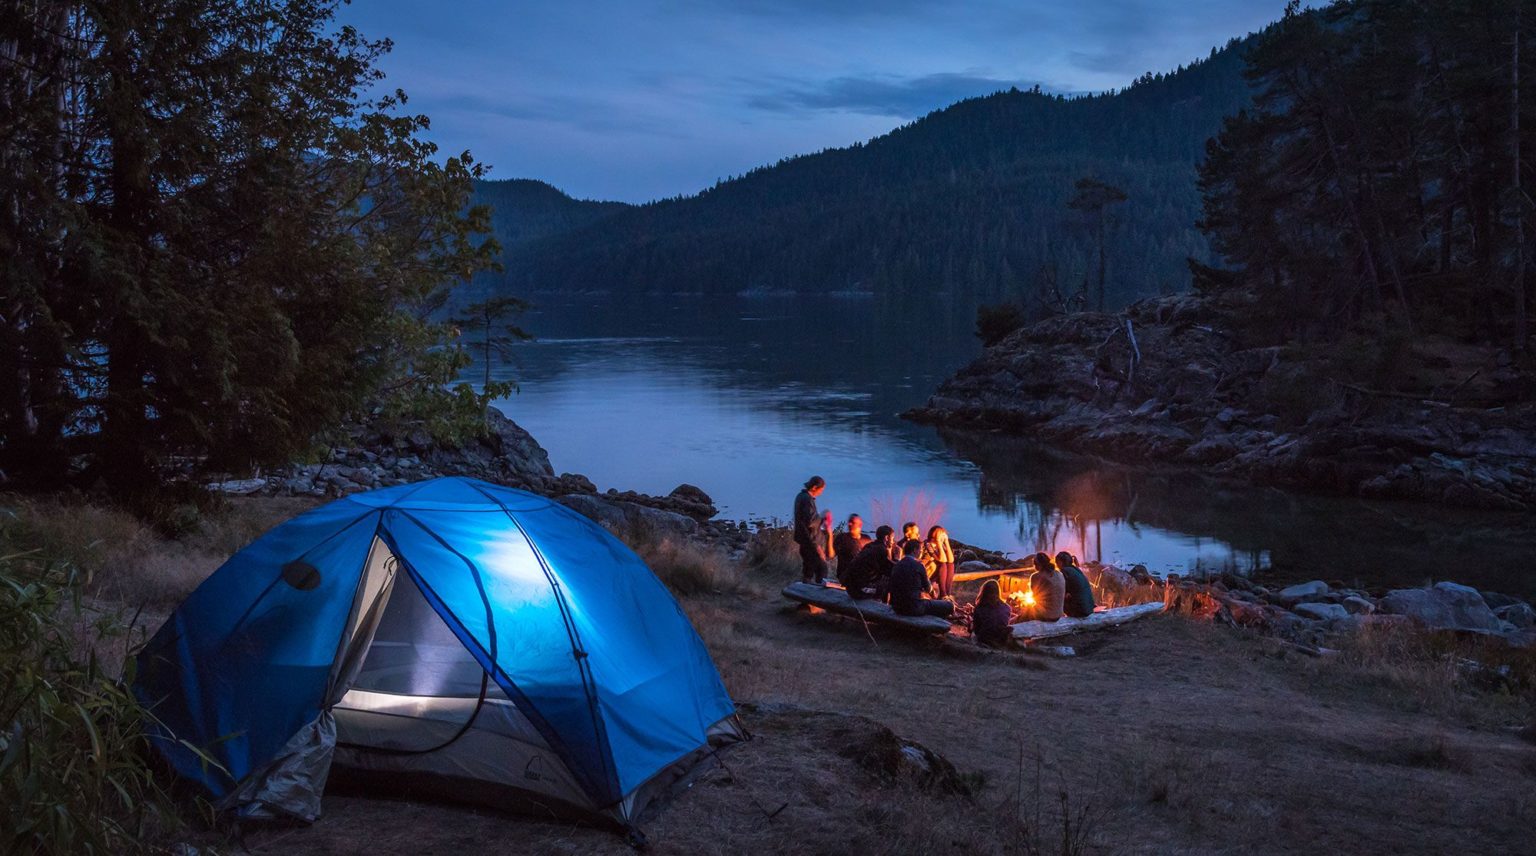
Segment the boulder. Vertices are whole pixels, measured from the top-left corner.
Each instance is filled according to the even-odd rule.
[[[557,501],[599,523],[614,532],[630,539],[644,541],[672,537],[689,537],[698,531],[698,523],[688,516],[624,501],[583,494],[570,494],[558,497]]]
[[[1479,592],[1469,587],[1443,581],[1430,588],[1393,590],[1382,598],[1378,605],[1381,612],[1406,616],[1431,629],[1446,629],[1490,633],[1500,633],[1499,619],[1487,605]]]
[[[961,562],[956,569],[958,573],[977,573],[990,571],[994,569],[988,563],[977,560]]]
[[[1309,582],[1292,585],[1280,590],[1277,595],[1278,599],[1285,601],[1297,601],[1327,594],[1329,590],[1328,584],[1320,580],[1315,580]]]
[[[1511,596],[1499,593],[1488,591],[1481,592],[1484,601],[1493,609],[1497,610],[1502,607],[1523,603],[1523,601]]]
[[[1376,612],[1376,605],[1371,601],[1365,598],[1355,595],[1345,597],[1341,605],[1351,614],[1364,615],[1368,615]]]
[[[1525,602],[1516,602],[1493,610],[1497,617],[1519,629],[1536,627],[1536,609]]]
[[[1296,613],[1311,619],[1326,621],[1330,621],[1348,618],[1351,614],[1344,606],[1328,603],[1302,603],[1293,608]]]
[[[547,452],[529,433],[494,407],[489,407],[486,414],[489,442],[503,468],[534,485],[555,476]]]
[[[570,473],[561,473],[551,484],[556,493],[571,493],[594,494],[598,492],[596,485],[585,475]]]
[[[693,485],[684,483],[679,485],[670,492],[666,498],[679,511],[699,521],[707,521],[719,512],[711,498],[705,491]]]
[[[593,495],[581,494],[570,494],[557,497],[557,501],[596,522],[615,532],[623,532],[627,528],[628,520],[622,508],[617,503],[601,499]]]

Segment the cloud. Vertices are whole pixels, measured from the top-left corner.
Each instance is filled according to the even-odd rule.
[[[1009,80],[968,73],[938,73],[908,78],[891,75],[837,77],[830,80],[787,87],[753,96],[747,102],[750,108],[777,113],[812,113],[826,111],[852,113],[908,119],[918,117],[966,98],[985,95],[1012,87],[1027,88],[1035,86],[1037,82]]]

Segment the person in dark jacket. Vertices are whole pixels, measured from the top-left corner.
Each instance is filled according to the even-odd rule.
[[[1095,609],[1095,602],[1091,585],[1082,571],[1077,565],[1075,557],[1065,551],[1057,553],[1056,562],[1064,581],[1064,592],[1063,613],[1069,617],[1082,618],[1092,615]]]
[[[978,642],[993,647],[1004,647],[1011,636],[1010,624],[1012,617],[1012,611],[1008,604],[1002,600],[997,581],[988,579],[983,583],[972,613],[972,635]]]
[[[805,484],[803,489],[795,496],[793,511],[793,538],[798,547],[802,562],[802,581],[816,585],[824,585],[828,556],[823,517],[817,509],[816,498],[825,490],[825,480],[819,476],[813,476]]]
[[[1065,592],[1065,584],[1063,576],[1054,566],[1050,557],[1044,553],[1037,553],[1034,558],[1035,572],[1030,579],[1031,592],[1034,599],[1030,620],[1055,621],[1062,617]]]
[[[918,524],[914,522],[908,522],[903,525],[901,539],[897,541],[892,559],[899,561],[905,554],[906,545],[910,542],[922,543]],[[921,550],[918,554],[921,560]]]
[[[883,602],[887,595],[890,572],[894,564],[889,556],[894,540],[894,531],[888,526],[881,526],[876,531],[876,538],[862,548],[844,570],[840,564],[839,577],[851,598],[858,599],[873,598]]]
[[[858,514],[851,514],[848,519],[845,531],[836,534],[833,543],[834,551],[837,561],[837,569],[839,580],[843,580],[843,574],[851,565],[860,550],[873,540],[863,534],[862,527],[862,520]]]
[[[931,590],[928,574],[919,557],[922,541],[913,539],[906,542],[903,547],[904,557],[892,567],[890,578],[890,604],[897,614],[907,616],[931,616],[947,617],[953,613],[954,605],[952,601],[928,599],[924,598]]]

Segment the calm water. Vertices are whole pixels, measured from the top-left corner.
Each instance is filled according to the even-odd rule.
[[[829,480],[820,505],[840,517],[858,511],[868,524],[942,521],[959,540],[1016,553],[1061,549],[1117,564],[1144,563],[1155,571],[1231,568],[1285,578],[1319,577],[1380,586],[1449,579],[1536,597],[1536,520],[1529,516],[1455,512],[1410,504],[1369,503],[1222,485],[1188,474],[1149,474],[1051,453],[1002,435],[946,432],[902,421],[896,414],[923,401],[944,378],[978,353],[969,305],[895,306],[861,298],[634,298],[544,296],[522,321],[540,340],[519,346],[505,372],[520,381],[521,392],[498,405],[546,446],[556,471],[583,472],[600,486],[664,494],[683,481],[703,487],[729,519],[784,519],[800,483],[814,473]]]

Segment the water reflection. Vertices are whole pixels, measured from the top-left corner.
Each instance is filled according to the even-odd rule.
[[[840,516],[859,511],[872,524],[940,516],[955,538],[1015,553],[1061,550],[1121,564],[1144,563],[1155,571],[1273,567],[1281,575],[1413,584],[1431,575],[1534,594],[1524,564],[1536,550],[1529,517],[1453,513],[1425,507],[1362,503],[1232,487],[1186,475],[1155,475],[1052,454],[1005,435],[941,432],[897,418],[979,350],[971,331],[974,307],[942,301],[907,306],[857,299],[661,297],[641,300],[583,296],[567,299],[537,298],[538,308],[522,321],[540,340],[516,347],[515,363],[504,370],[522,382],[522,392],[500,404],[548,449],[556,469],[583,472],[601,486],[664,493],[683,481],[702,486],[731,518],[784,519],[800,482],[815,472],[830,482],[822,504]]]

